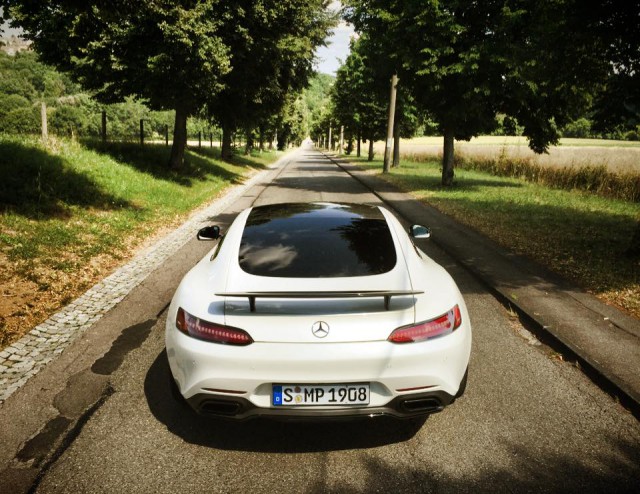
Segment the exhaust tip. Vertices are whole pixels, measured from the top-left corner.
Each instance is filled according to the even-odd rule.
[[[200,412],[204,414],[233,416],[236,415],[240,412],[241,408],[241,404],[236,402],[228,401],[223,401],[207,400],[200,405]]]
[[[410,412],[428,412],[428,413],[441,411],[444,407],[440,402],[440,401],[434,398],[419,398],[417,399],[410,399],[403,401],[402,406],[405,411]]]

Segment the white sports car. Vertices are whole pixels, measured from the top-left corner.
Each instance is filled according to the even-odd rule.
[[[465,390],[471,345],[471,326],[464,301],[451,275],[414,245],[413,238],[428,238],[430,229],[414,224],[408,236],[396,218],[384,208],[365,205],[322,203],[295,203],[252,207],[239,214],[223,237],[218,226],[202,228],[197,238],[218,240],[217,244],[182,280],[170,305],[166,327],[166,346],[171,372],[181,396],[199,413],[238,419],[265,416],[305,419],[313,418],[388,415],[403,418],[417,417],[442,410]]]

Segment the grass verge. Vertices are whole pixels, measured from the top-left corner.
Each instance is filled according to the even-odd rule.
[[[640,216],[640,204],[633,202],[604,198],[588,192],[557,190],[516,178],[500,177],[474,170],[457,169],[455,183],[451,188],[442,188],[440,162],[435,159],[420,163],[404,160],[387,175],[381,175],[382,163],[379,159],[368,163],[365,159],[349,158],[353,162],[372,171],[460,222],[474,228],[512,251],[528,256],[576,283],[606,302],[623,309],[640,318],[640,261],[627,258],[622,254],[628,247]]]
[[[159,145],[80,143],[68,140],[51,140],[45,145],[36,139],[0,136],[0,245],[0,348],[14,341],[94,284],[133,255],[134,251],[155,236],[180,224],[190,211],[212,200],[231,184],[243,182],[244,177],[276,159],[274,152],[239,158],[231,164],[220,161],[216,149],[196,148],[187,151],[185,169],[175,173],[167,168],[169,148]]]

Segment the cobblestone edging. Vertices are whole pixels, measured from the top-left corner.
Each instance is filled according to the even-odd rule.
[[[32,330],[19,340],[10,345],[0,352],[0,404],[60,354],[78,337],[118,303],[134,288],[142,282],[147,276],[184,245],[210,217],[218,215],[248,189],[260,181],[271,170],[267,169],[250,178],[243,184],[233,188],[221,198],[195,213],[182,225],[152,246],[139,253],[127,264],[91,288],[81,296]],[[283,161],[281,160],[270,168],[276,167]]]

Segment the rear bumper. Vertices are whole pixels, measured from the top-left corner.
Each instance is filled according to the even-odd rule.
[[[440,412],[456,398],[443,391],[433,391],[433,392],[413,394],[396,397],[384,406],[374,407],[325,408],[319,407],[308,409],[282,407],[274,408],[265,408],[256,406],[248,400],[240,397],[233,397],[201,393],[193,396],[186,400],[191,407],[201,415],[231,419],[240,421],[260,417],[296,421],[340,420],[361,417],[389,416],[401,419],[415,418]]]
[[[440,411],[452,402],[458,391],[469,361],[471,330],[466,324],[452,334],[424,342],[402,345],[385,341],[329,343],[269,343],[257,342],[245,347],[215,344],[188,337],[180,332],[168,321],[166,331],[167,354],[172,374],[181,395],[200,414],[241,420],[257,417],[269,417],[290,420],[303,420],[334,419],[385,415],[400,418],[419,417]],[[274,406],[272,402],[273,383],[305,384],[366,383],[370,384],[370,403],[366,406],[320,406],[298,407]]]

